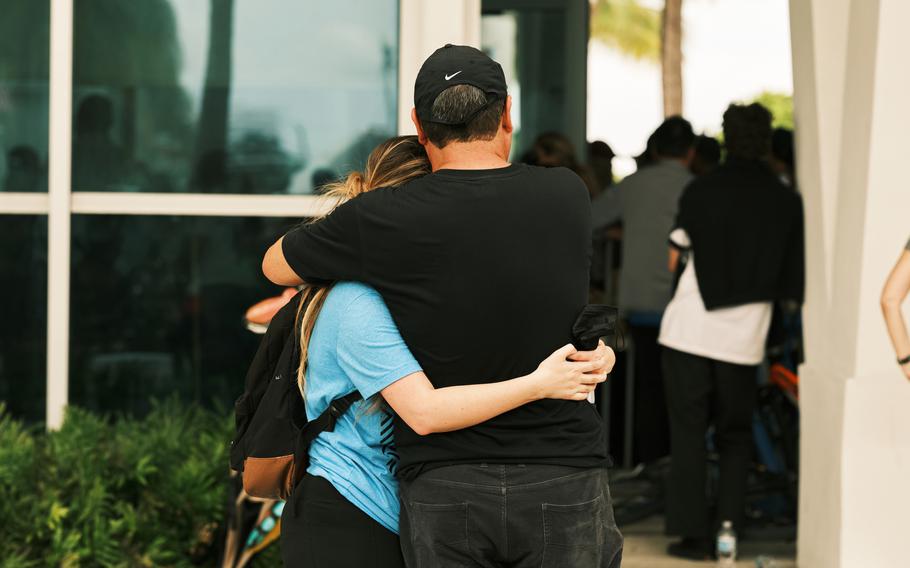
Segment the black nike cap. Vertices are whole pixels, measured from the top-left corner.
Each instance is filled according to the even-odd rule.
[[[432,114],[432,108],[436,99],[444,90],[455,85],[471,85],[480,89],[488,95],[489,103],[506,98],[507,87],[502,67],[495,61],[481,51],[473,47],[448,44],[438,49],[425,60],[418,73],[415,83],[414,102],[417,115],[421,122],[432,122],[442,124],[466,124],[486,106],[482,107],[473,114],[458,122],[434,120]]]

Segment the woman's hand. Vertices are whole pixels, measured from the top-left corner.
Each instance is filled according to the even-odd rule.
[[[537,386],[538,399],[544,398],[581,401],[586,399],[598,384],[604,382],[615,361],[614,352],[601,342],[596,350],[588,352],[578,352],[570,343],[547,357],[529,377]]]
[[[577,351],[572,355],[567,358],[573,361],[592,361],[594,360],[600,361],[604,364],[599,370],[604,374],[608,374],[612,371],[616,361],[616,357],[612,348],[608,348],[601,339],[599,340],[597,349],[590,351]]]

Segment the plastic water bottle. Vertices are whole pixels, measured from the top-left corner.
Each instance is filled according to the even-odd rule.
[[[722,522],[722,526],[717,535],[716,548],[717,562],[718,566],[731,567],[735,566],[737,550],[737,539],[736,534],[732,527],[732,521],[726,520]]]

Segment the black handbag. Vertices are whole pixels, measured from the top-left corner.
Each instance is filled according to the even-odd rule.
[[[605,344],[615,350],[617,346],[618,325],[619,315],[618,308],[611,306],[599,304],[588,304],[577,317],[572,329],[573,344],[579,351],[590,351],[596,349],[599,340],[603,339]]]

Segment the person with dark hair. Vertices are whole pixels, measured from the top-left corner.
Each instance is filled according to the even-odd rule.
[[[3,184],[3,191],[10,192],[30,192],[43,191],[45,186],[41,183],[43,178],[41,160],[37,152],[32,147],[25,145],[18,145],[11,148],[7,153],[7,172]]]
[[[100,94],[93,94],[85,97],[79,104],[76,113],[73,137],[72,176],[73,187],[78,190],[125,190],[130,174],[130,159],[121,145],[114,140],[113,133],[115,120],[113,103],[110,97]]]
[[[495,382],[532,371],[549,354],[572,339],[572,325],[587,303],[591,232],[588,190],[576,174],[565,168],[544,168],[508,162],[512,135],[511,104],[501,66],[476,48],[448,45],[435,51],[423,64],[416,79],[412,118],[433,172],[396,187],[383,187],[353,198],[316,223],[299,225],[274,244],[264,256],[263,271],[271,281],[284,285],[342,280],[368,283],[380,293],[411,352],[435,388]],[[397,415],[394,422],[401,507],[400,527],[405,560],[410,567],[473,565],[619,567],[623,540],[615,524],[607,479],[608,462],[602,419],[587,401],[542,400],[529,403],[468,429],[422,436]]]
[[[720,164],[721,158],[721,147],[719,142],[715,138],[705,135],[698,135],[695,140],[693,158],[690,167],[692,174],[697,177],[707,174],[714,170]]]
[[[667,507],[667,531],[684,538],[668,547],[669,554],[697,560],[712,556],[712,536],[725,520],[741,526],[744,516],[747,475],[752,453],[752,416],[757,394],[757,367],[763,359],[774,301],[802,302],[804,290],[803,210],[799,194],[782,184],[768,163],[771,147],[771,115],[762,105],[754,104],[747,106],[731,105],[724,115],[723,127],[728,154],[725,163],[713,172],[696,179],[685,190],[680,200],[676,227],[670,234],[670,272],[675,271],[682,252],[689,257],[661,324],[660,335],[671,435],[672,460]],[[712,422],[715,428],[714,441],[720,457],[716,515],[711,519],[705,490],[707,479],[706,435]]]
[[[535,140],[527,155],[526,163],[533,165],[545,167],[565,167],[576,173],[584,182],[592,198],[600,193],[600,188],[597,181],[591,173],[587,166],[580,162],[576,155],[574,147],[568,137],[558,132],[547,132],[539,135]]]
[[[634,162],[635,160],[637,170],[641,170],[657,162],[655,150],[655,132],[650,135],[646,142],[645,149],[638,155],[634,157]]]
[[[622,230],[617,225],[605,229],[594,231],[592,244],[593,250],[591,262],[590,277],[592,298],[601,297],[607,287],[606,277],[608,272],[607,265],[609,260],[612,268],[618,268],[621,259],[619,255],[619,241],[613,237]],[[614,184],[612,161],[616,155],[606,142],[599,140],[587,143],[587,154],[589,169],[597,190],[591,192],[592,200],[600,195]],[[613,255],[607,255],[612,248]]]
[[[693,179],[687,167],[692,157],[693,131],[688,121],[678,116],[666,119],[652,136],[656,160],[655,164],[630,175],[592,203],[592,221],[595,231],[618,222],[622,222],[622,252],[623,266],[620,274],[618,304],[628,325],[634,351],[634,414],[633,457],[637,463],[650,464],[669,454],[669,431],[657,337],[661,316],[671,296],[672,276],[666,272],[666,237],[675,222],[678,201],[684,187]]]
[[[614,184],[612,161],[615,156],[615,154],[611,147],[604,141],[598,140],[588,143],[588,163],[594,177],[598,183],[599,190],[598,195],[604,190]]]

